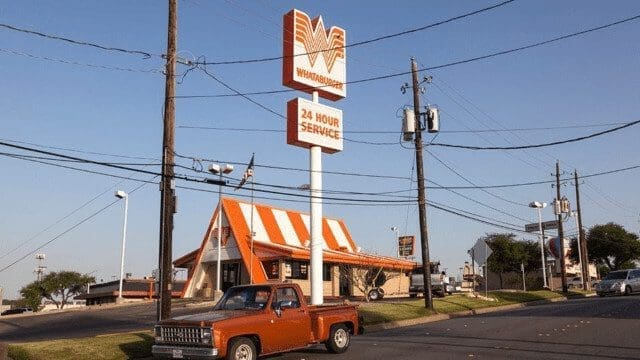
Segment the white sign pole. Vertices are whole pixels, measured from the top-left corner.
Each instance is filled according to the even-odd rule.
[[[543,284],[543,288],[548,288],[546,273],[545,253],[544,252],[544,235],[542,224],[541,212],[541,208],[539,206],[538,208],[539,226],[540,238],[539,242],[540,242],[541,255]]]
[[[322,180],[321,147],[316,145],[310,147],[310,225],[311,247],[310,251],[311,263],[311,301],[312,305],[319,305],[323,303],[323,285],[322,272],[323,262],[322,213]],[[318,92],[314,91],[312,95],[312,99],[314,103],[318,103]]]

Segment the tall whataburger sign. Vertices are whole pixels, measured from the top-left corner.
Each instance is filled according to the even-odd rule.
[[[323,260],[322,191],[322,152],[331,153],[342,151],[343,147],[342,111],[319,103],[319,96],[335,102],[346,96],[346,52],[345,30],[334,26],[326,30],[321,16],[312,19],[304,12],[294,9],[284,15],[283,42],[283,85],[312,94],[312,101],[298,97],[287,102],[287,144],[309,149],[310,203],[310,260],[311,304],[318,305],[323,303]]]
[[[334,101],[344,98],[346,94],[346,49],[345,30],[334,25],[326,31],[321,15],[312,20],[305,12],[294,9],[284,16],[284,30],[283,34],[284,44],[283,85],[309,93],[316,91],[322,97]]]

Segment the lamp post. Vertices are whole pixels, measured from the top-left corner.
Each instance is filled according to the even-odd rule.
[[[120,272],[119,289],[119,293],[118,298],[120,301],[124,298],[122,297],[123,287],[124,265],[125,252],[127,223],[128,211],[128,194],[121,190],[115,191],[115,196],[120,199],[125,199],[124,212],[124,217],[122,237],[122,246],[121,257]]]
[[[394,226],[393,226],[389,229],[395,234],[395,238],[394,240],[396,243],[396,247],[397,251],[396,253],[396,257],[400,257],[400,250],[399,245],[400,247],[399,240],[399,231],[398,227]]]
[[[221,248],[222,226],[222,202],[221,204],[222,194],[223,174],[228,174],[232,172],[234,168],[231,164],[226,164],[223,166],[216,164],[210,164],[209,168],[209,172],[219,175],[219,208],[217,222],[217,251],[216,274],[216,292],[218,295],[221,290]]]
[[[542,203],[535,201],[529,204],[529,207],[537,209],[539,222],[539,229],[540,235],[539,239],[541,251],[542,270],[543,278],[543,287],[548,288],[547,280],[546,275],[546,269],[544,249],[544,245],[543,232],[542,225],[541,210],[547,206],[547,203]]]

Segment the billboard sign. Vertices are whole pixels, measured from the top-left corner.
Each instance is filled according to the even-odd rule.
[[[320,146],[325,153],[334,153],[343,150],[342,123],[342,111],[337,109],[301,98],[291,99],[287,104],[287,144],[308,148],[312,146]]]
[[[318,91],[319,96],[334,101],[342,99],[346,96],[346,42],[345,38],[346,34],[344,29],[334,26],[326,31],[321,15],[312,20],[305,12],[294,9],[284,15],[283,50],[283,85],[298,90],[309,93]]]
[[[398,256],[403,257],[407,257],[412,256],[414,255],[415,241],[415,236],[400,236],[402,237],[398,237]]]

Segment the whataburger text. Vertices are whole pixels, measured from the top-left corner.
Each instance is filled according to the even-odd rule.
[[[317,82],[325,86],[331,87],[340,90],[344,90],[344,83],[326,76],[316,73],[312,71],[296,67],[296,73],[298,78],[302,78]]]

